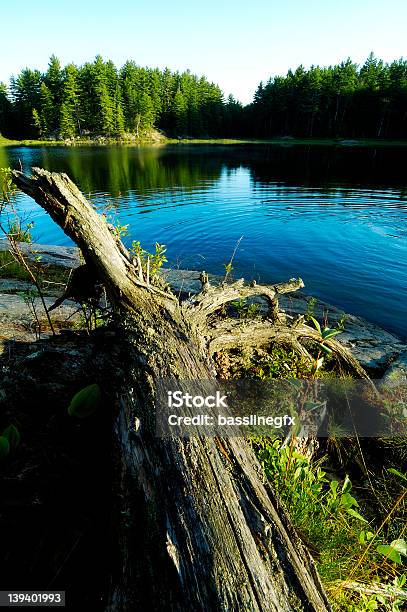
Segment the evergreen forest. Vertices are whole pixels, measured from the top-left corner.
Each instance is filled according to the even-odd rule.
[[[320,138],[407,138],[407,60],[402,59],[386,63],[371,54],[361,67],[349,59],[337,65],[326,67],[312,66],[309,70],[300,65],[295,71],[289,70],[286,76],[275,76],[258,86],[251,104],[244,106],[231,95],[226,98],[219,86],[188,71],[182,73],[142,67],[129,60],[119,69],[110,61],[104,61],[101,56],[81,66],[70,64],[64,67],[55,56],[51,56],[46,73],[26,67],[7,84],[0,83],[0,133],[5,137],[19,139],[69,139],[99,136],[122,138],[129,135],[139,138],[147,137],[154,128],[168,136],[178,138],[252,138],[265,139],[275,137]]]

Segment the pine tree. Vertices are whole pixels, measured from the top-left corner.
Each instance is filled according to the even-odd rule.
[[[47,118],[46,132],[59,131],[59,122],[60,108],[62,101],[63,77],[63,73],[59,59],[54,55],[52,55],[49,61],[47,72],[44,76],[44,83],[50,93],[49,97],[52,106],[52,110]]]
[[[43,134],[43,127],[39,112],[34,108],[32,111],[32,124],[36,131],[36,136],[41,137]]]
[[[140,99],[139,111],[140,113],[140,128],[145,132],[149,131],[153,127],[155,116],[154,105],[152,99],[148,93],[143,93]]]
[[[65,101],[61,106],[60,113],[60,134],[62,138],[69,139],[76,137],[76,124],[73,107]]]
[[[371,54],[360,68],[349,59],[336,66],[323,67],[313,66],[307,71],[302,65],[283,76],[276,76],[258,86],[252,103],[244,108],[232,98],[225,103],[221,89],[203,77],[199,78],[188,71],[181,74],[139,67],[132,61],[126,62],[119,73],[111,61],[104,62],[100,56],[78,68],[71,63],[62,70],[58,58],[51,56],[46,74],[26,68],[15,78],[11,78],[10,96],[5,85],[0,85],[0,130],[9,136],[27,138],[58,133],[66,139],[85,134],[120,135],[127,131],[139,135],[156,127],[176,135],[206,136],[235,135],[266,137],[277,135],[347,137],[407,137],[407,61],[402,59],[386,65]]]
[[[53,129],[55,125],[55,115],[56,111],[52,94],[45,83],[43,82],[40,88],[40,107],[39,118],[41,125],[41,135],[49,135]]]
[[[173,117],[175,132],[178,137],[185,135],[187,130],[187,105],[183,94],[179,88],[178,88],[173,101],[172,108]]]
[[[78,71],[75,65],[69,64],[64,71],[62,90],[62,102],[60,110],[60,133],[62,138],[74,138],[77,134],[81,135],[81,130],[80,95],[78,77]]]
[[[45,82],[52,95],[57,105],[60,102],[61,98],[63,82],[63,73],[59,59],[53,54],[49,60],[48,69],[45,75]]]
[[[113,109],[113,103],[109,91],[109,85],[106,67],[101,56],[97,56],[93,65],[93,84],[97,114],[95,119],[96,125],[96,130],[106,135],[110,135],[114,133],[115,127],[115,123]]]
[[[12,106],[10,101],[8,97],[8,93],[7,84],[0,82],[0,135],[7,135],[11,127],[11,118]]]
[[[123,110],[122,105],[122,99],[121,95],[120,86],[117,81],[116,89],[114,97],[114,132],[116,136],[120,136],[124,134],[125,130],[125,123]]]
[[[40,98],[41,74],[38,70],[33,70],[26,68],[17,77],[11,79],[11,91],[15,113],[16,123],[16,135],[20,137],[35,137],[37,133],[37,129],[33,124],[33,110],[40,108],[41,102]]]

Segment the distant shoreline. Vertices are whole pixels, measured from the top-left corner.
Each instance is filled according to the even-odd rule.
[[[150,138],[138,139],[120,139],[104,137],[72,140],[10,140],[0,135],[0,146],[57,146],[70,147],[93,146],[160,146],[175,145],[243,145],[247,144],[256,145],[275,145],[287,147],[294,146],[334,146],[343,148],[366,147],[407,147],[407,140],[377,139],[350,139],[316,138],[309,139],[303,138],[285,137],[269,139],[237,139],[227,138],[223,139],[183,138],[178,139],[163,137],[159,139]]]

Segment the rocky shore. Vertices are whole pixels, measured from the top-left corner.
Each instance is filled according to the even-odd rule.
[[[377,378],[384,376],[393,380],[400,377],[407,380],[407,344],[394,334],[389,332],[359,316],[347,314],[344,331],[336,338],[351,350],[353,354],[372,377]],[[9,347],[9,341],[30,342],[35,338],[32,326],[33,316],[23,292],[33,287],[29,282],[11,278],[0,278],[0,353],[4,350],[5,342]],[[69,269],[77,267],[80,261],[78,248],[22,243],[21,247],[26,256],[34,261],[40,256],[41,264],[58,266]],[[174,292],[186,294],[197,292],[200,288],[199,271],[167,269],[161,272]],[[301,292],[280,297],[280,306],[289,316],[307,313],[311,297]],[[71,327],[80,317],[77,304],[67,301],[52,313],[52,320],[57,328]],[[313,312],[318,320],[327,319],[332,328],[342,320],[344,315],[343,311],[320,300],[315,300],[313,307]],[[50,306],[61,293],[63,288],[50,285],[45,294],[46,305]],[[34,304],[46,327],[46,322],[39,298],[34,298]],[[8,250],[8,243],[0,240],[0,252]],[[211,275],[210,280],[215,283],[220,282],[221,278]],[[44,331],[43,338],[50,332]]]

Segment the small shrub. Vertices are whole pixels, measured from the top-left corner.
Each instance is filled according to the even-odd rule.
[[[241,298],[240,300],[231,302],[232,305],[236,311],[238,318],[245,319],[252,319],[257,317],[260,311],[260,305],[257,303],[248,303],[246,299]]]

